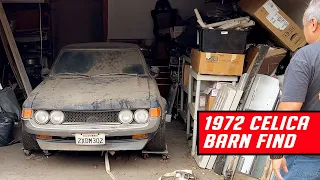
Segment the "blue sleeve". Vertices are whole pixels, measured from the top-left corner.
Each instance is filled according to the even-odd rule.
[[[306,56],[303,51],[298,51],[293,57],[290,62],[285,73],[282,91],[282,95],[280,99],[281,102],[305,102],[306,95],[308,90],[311,78],[311,68],[306,57]]]

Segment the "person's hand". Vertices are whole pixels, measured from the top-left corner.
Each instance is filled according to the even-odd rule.
[[[284,156],[283,158],[279,159],[273,159],[272,162],[272,168],[274,172],[274,173],[278,180],[284,180],[280,173],[281,168],[283,169],[284,173],[288,173],[288,169],[286,164],[286,160]]]

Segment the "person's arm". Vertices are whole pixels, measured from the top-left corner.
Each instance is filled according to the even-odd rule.
[[[281,102],[278,107],[277,110],[280,111],[300,111],[303,104],[302,102]],[[270,155],[270,158],[273,159],[279,159],[283,158],[283,155]]]
[[[302,51],[300,51],[293,57],[286,71],[282,91],[282,95],[280,99],[280,103],[276,111],[300,111],[302,107],[306,97],[310,82],[311,76],[311,68],[304,59],[305,57]],[[283,168],[285,173],[289,172],[286,165],[286,161],[283,155],[270,155],[272,162],[274,172],[278,179],[282,179],[280,172],[280,168]]]

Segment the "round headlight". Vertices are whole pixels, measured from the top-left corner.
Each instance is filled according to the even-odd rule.
[[[52,123],[53,124],[62,124],[64,121],[65,117],[63,112],[59,111],[52,111],[50,114],[50,120]]]
[[[132,111],[128,110],[122,110],[121,112],[120,110],[119,117],[119,121],[124,124],[130,124],[133,120],[133,115]]]
[[[45,111],[39,110],[41,111],[37,111],[34,116],[35,121],[39,124],[46,124],[49,120],[49,113],[46,111]]]
[[[137,123],[142,124],[147,122],[149,117],[149,115],[148,111],[142,109],[140,110],[136,110],[134,114],[134,118]]]

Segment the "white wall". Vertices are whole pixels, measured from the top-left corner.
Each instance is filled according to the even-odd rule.
[[[153,39],[153,23],[151,15],[151,10],[154,9],[157,0],[109,0],[108,29],[108,35],[109,39]],[[302,27],[302,23],[301,20],[305,9],[309,0],[274,0],[275,3],[290,17],[300,26]],[[179,10],[179,14],[183,17],[189,17],[194,15],[193,8],[200,8],[203,4],[205,0],[170,0],[171,6]]]
[[[154,9],[157,0],[109,0],[108,17],[108,39],[153,39],[153,21],[151,15],[151,10]],[[179,13],[183,18],[193,16],[194,14],[193,9],[201,6],[204,2],[204,0],[170,0],[171,6],[179,10]]]
[[[303,27],[302,24],[302,18],[305,10],[310,0],[274,0],[274,1],[289,17],[296,23],[301,27]]]

